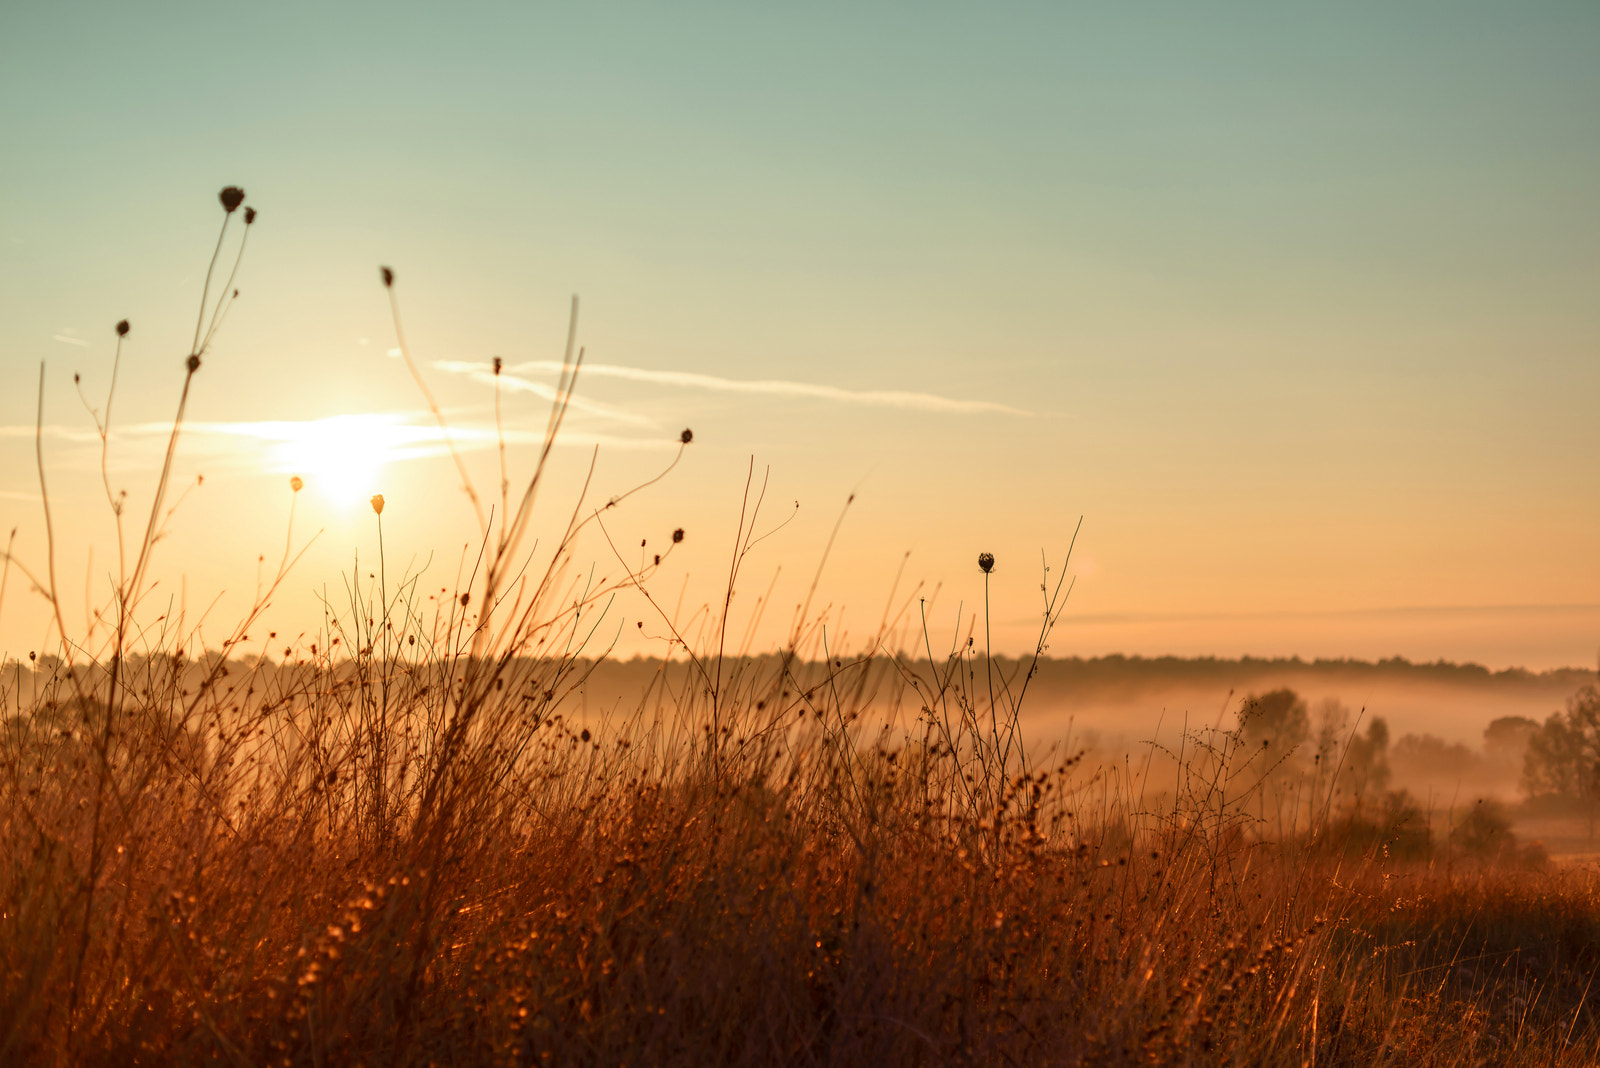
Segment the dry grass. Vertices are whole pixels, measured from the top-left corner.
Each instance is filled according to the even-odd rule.
[[[826,665],[791,665],[787,677],[734,678],[724,740],[693,730],[709,716],[706,691],[671,694],[601,730],[561,717],[562,660],[514,658],[491,691],[485,730],[442,755],[453,690],[474,664],[389,664],[397,696],[385,793],[376,789],[362,706],[375,700],[376,664],[234,665],[183,723],[156,711],[212,671],[157,658],[129,672],[149,694],[117,730],[103,765],[92,740],[99,725],[58,673],[26,715],[8,723],[2,785],[5,870],[0,887],[0,1058],[9,1063],[1044,1063],[1587,1063],[1600,1036],[1584,1000],[1600,947],[1594,876],[1348,857],[1327,841],[1262,842],[1211,810],[1170,811],[1143,820],[1099,779],[1060,764],[1011,785],[1000,816],[968,810],[953,755],[907,736],[836,729]],[[97,830],[90,800],[102,788],[112,799]]]
[[[1440,853],[1404,862],[1330,805],[1303,827],[1261,820],[1261,772],[1231,734],[1198,735],[1181,759],[1180,789],[1155,804],[1122,775],[1020,743],[1023,679],[990,677],[967,650],[909,660],[871,644],[848,662],[817,632],[798,630],[782,658],[727,656],[726,606],[684,641],[688,674],[661,672],[630,708],[590,722],[571,718],[592,607],[616,588],[647,592],[654,563],[626,567],[608,588],[566,585],[575,531],[605,512],[574,510],[548,570],[526,579],[516,547],[532,520],[503,491],[500,528],[484,523],[485,565],[473,584],[423,597],[416,578],[353,580],[328,634],[278,662],[186,657],[182,635],[158,641],[135,625],[148,542],[120,587],[100,653],[0,675],[9,717],[0,747],[0,1063],[57,1064],[1079,1064],[1592,1064],[1600,1053],[1600,1027],[1585,1001],[1600,954],[1599,882],[1590,872],[1501,868]],[[729,578],[755,542],[756,495]],[[1045,606],[1040,645],[1060,607]]]

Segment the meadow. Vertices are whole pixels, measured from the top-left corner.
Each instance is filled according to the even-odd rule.
[[[875,1064],[1588,1064],[1600,1059],[1600,1025],[1587,1000],[1600,953],[1600,882],[1592,871],[1550,865],[1500,839],[1430,835],[1405,808],[1352,802],[1335,773],[1291,779],[1286,757],[1251,741],[1248,719],[1186,732],[1160,777],[1094,760],[1065,740],[1027,736],[1033,657],[997,669],[976,645],[897,651],[880,634],[841,651],[805,610],[781,651],[752,659],[729,632],[732,583],[690,630],[661,610],[676,649],[627,701],[578,715],[595,607],[619,589],[650,597],[656,556],[625,565],[607,587],[585,586],[577,539],[627,498],[535,511],[546,461],[565,414],[559,398],[531,481],[482,525],[482,559],[468,581],[428,590],[418,574],[352,573],[321,634],[247,659],[247,635],[292,569],[292,553],[230,636],[209,650],[144,618],[148,562],[164,512],[163,480],[93,644],[65,634],[59,653],[4,667],[0,779],[0,1064]],[[189,386],[227,304],[209,305],[209,281],[168,456],[177,446]],[[60,610],[52,573],[6,555],[6,566]],[[1062,568],[1048,577],[1039,649],[1064,610]],[[737,533],[733,574],[757,540],[754,503]],[[583,358],[570,339],[560,398],[570,398]],[[529,532],[557,546],[530,571]],[[227,221],[244,200],[224,191]]]

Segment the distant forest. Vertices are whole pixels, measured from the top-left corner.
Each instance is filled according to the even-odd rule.
[[[1146,657],[1117,654],[1099,657],[1039,658],[1032,685],[1045,689],[1157,689],[1175,686],[1230,687],[1241,689],[1291,676],[1326,681],[1332,689],[1338,682],[1466,686],[1500,686],[1519,689],[1534,687],[1564,694],[1597,680],[1594,669],[1568,667],[1539,672],[1514,667],[1496,671],[1475,663],[1413,662],[1399,656],[1376,661],[1344,659],[1177,657]],[[660,658],[635,657],[631,659],[601,662],[592,677],[595,681],[652,676],[662,668]],[[995,656],[994,667],[1009,678],[1025,674],[1033,659]],[[771,654],[759,657],[729,658],[725,663],[748,668],[778,663],[780,656]],[[910,668],[927,667],[926,658],[902,657],[901,662]],[[673,673],[688,666],[684,657],[672,658]],[[980,653],[972,661],[981,669],[985,660]],[[822,666],[807,662],[795,666],[809,668]]]
[[[1175,684],[1211,684],[1248,688],[1252,683],[1292,676],[1339,682],[1481,686],[1485,684],[1511,687],[1544,686],[1565,693],[1596,680],[1594,669],[1568,667],[1539,672],[1514,667],[1496,671],[1475,663],[1414,662],[1398,656],[1380,660],[1279,658],[1149,657],[1114,655],[1092,658],[1040,658],[1036,682],[1050,685],[1100,687],[1160,687]],[[1011,658],[995,657],[996,666],[1017,663]]]
[[[1027,688],[1027,704],[1036,709],[1070,699],[1109,701],[1168,691],[1244,695],[1284,686],[1319,693],[1358,692],[1367,687],[1504,694],[1556,708],[1574,691],[1597,680],[1594,669],[1566,668],[1537,672],[1516,668],[1494,671],[1476,663],[1414,663],[1398,656],[1374,662],[1349,659],[1158,657],[1114,655],[1090,658],[1040,658]],[[681,654],[664,665],[661,659],[646,657],[588,662],[574,673],[584,677],[579,688],[592,708],[626,704],[652,686],[664,684],[672,691],[693,683],[696,671]],[[783,657],[772,655],[726,658],[722,670],[724,677],[775,678]],[[871,664],[847,657],[836,662],[835,675],[860,680],[863,667],[886,683],[898,674],[885,657],[876,657]],[[995,680],[1006,679],[1014,691],[1026,676],[1033,658],[995,657]],[[828,675],[823,662],[795,661],[790,672],[807,687]],[[926,678],[929,666],[926,658],[900,657],[906,671]],[[967,664],[980,680],[985,677],[985,658],[976,654]]]
[[[1354,693],[1375,686],[1394,692],[1410,690],[1505,695],[1517,710],[1530,714],[1558,708],[1574,692],[1597,681],[1594,669],[1564,668],[1538,672],[1517,668],[1494,671],[1476,663],[1416,663],[1397,656],[1377,661],[1290,658],[1144,657],[1119,655],[1088,658],[1040,658],[1026,688],[1026,704],[1037,711],[1064,702],[1117,703],[1166,692],[1244,696],[1282,687],[1322,694]],[[706,684],[690,661],[681,654],[664,663],[660,658],[599,659],[573,658],[561,670],[565,690],[590,710],[625,708],[644,697]],[[230,679],[279,682],[331,667],[341,676],[358,670],[356,662],[340,656],[330,660],[325,651],[318,657],[280,661],[251,655],[230,659],[221,672]],[[61,660],[43,655],[33,662],[13,660],[0,668],[0,706],[16,709],[39,687],[63,679]],[[834,684],[859,683],[884,696],[896,689],[899,672],[884,655],[867,661],[847,657],[836,661],[831,674]],[[714,661],[701,661],[709,676],[743,680],[742,688],[777,679],[784,660],[780,654],[724,658],[719,672]],[[995,657],[993,678],[1019,696],[1033,658]],[[825,662],[793,660],[788,667],[792,678],[803,688],[815,687],[831,676]],[[183,662],[186,686],[212,670],[222,654],[210,651],[202,658]],[[930,675],[927,658],[900,657],[901,669],[925,679]],[[981,654],[966,659],[963,669],[986,681],[986,662]],[[513,676],[536,666],[531,660],[512,667]],[[130,656],[128,668],[138,671],[144,656]]]

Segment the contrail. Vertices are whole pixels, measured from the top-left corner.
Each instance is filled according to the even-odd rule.
[[[615,365],[585,363],[580,375],[603,377],[714,391],[807,397],[859,405],[964,414],[992,413],[1031,416],[1031,412],[995,402],[954,399],[926,393],[885,390],[856,391],[832,386],[781,380],[742,380],[689,372],[652,370]],[[510,370],[521,372],[559,373],[562,365],[554,361],[531,361],[510,366]]]
[[[492,386],[498,381],[501,388],[516,392],[527,392],[548,401],[556,400],[556,390],[552,387],[510,374],[494,375],[488,364],[465,361],[434,361],[433,367],[450,373],[461,374],[478,383]],[[567,401],[573,409],[616,421],[641,426],[656,426],[655,422],[647,417],[587,400],[573,395]]]

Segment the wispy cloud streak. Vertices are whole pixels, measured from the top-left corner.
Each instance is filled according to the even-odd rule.
[[[18,425],[0,426],[0,438],[24,438],[33,439],[38,432],[47,439],[80,443],[99,442],[99,435],[94,430],[53,424],[48,424],[40,428],[33,425]]]
[[[449,426],[448,438],[429,414],[373,413],[330,417],[322,420],[186,424],[186,431],[249,438],[276,444],[312,443],[316,445],[362,442],[381,452],[387,461],[432,457],[447,454],[450,443],[463,452],[497,449],[502,434],[492,426],[470,423]],[[676,446],[675,441],[627,438],[577,431],[563,433],[557,442],[569,446],[602,446],[626,448],[664,449]],[[508,445],[542,445],[543,431],[507,427],[502,433]]]
[[[428,412],[382,412],[350,414],[312,420],[277,420],[229,422],[187,421],[182,430],[187,443],[212,463],[288,472],[304,469],[315,452],[355,453],[371,462],[385,463],[446,455],[452,442],[459,452],[496,450],[502,435],[493,425],[469,420],[449,425],[449,440]],[[141,470],[160,465],[164,444],[173,429],[170,423],[149,422],[113,427],[110,436],[115,470]],[[38,431],[46,440],[93,447],[75,450],[67,466],[80,467],[99,464],[99,434],[92,429],[52,424],[37,429],[31,425],[0,425],[0,439],[32,439]],[[571,428],[563,430],[557,442],[560,446],[633,450],[663,450],[679,447],[675,437],[626,437]],[[502,436],[509,446],[537,446],[543,443],[543,431],[507,426]]]
[[[1030,417],[1033,413],[996,402],[955,399],[926,393],[888,390],[850,390],[833,386],[782,380],[743,380],[690,372],[655,370],[616,365],[585,363],[581,373],[584,377],[600,377],[719,392],[803,397],[856,405],[959,414],[1005,414]],[[560,373],[561,363],[554,361],[529,361],[510,366],[513,372]]]
[[[488,364],[466,361],[434,361],[433,367],[447,372],[466,376],[469,380],[493,387],[497,380],[501,388],[513,392],[525,392],[552,402],[556,399],[557,392],[553,387],[512,374],[502,373],[496,377]],[[656,426],[655,421],[641,415],[573,396],[568,401],[574,410],[619,422],[640,426]],[[558,372],[561,365],[554,364]]]

